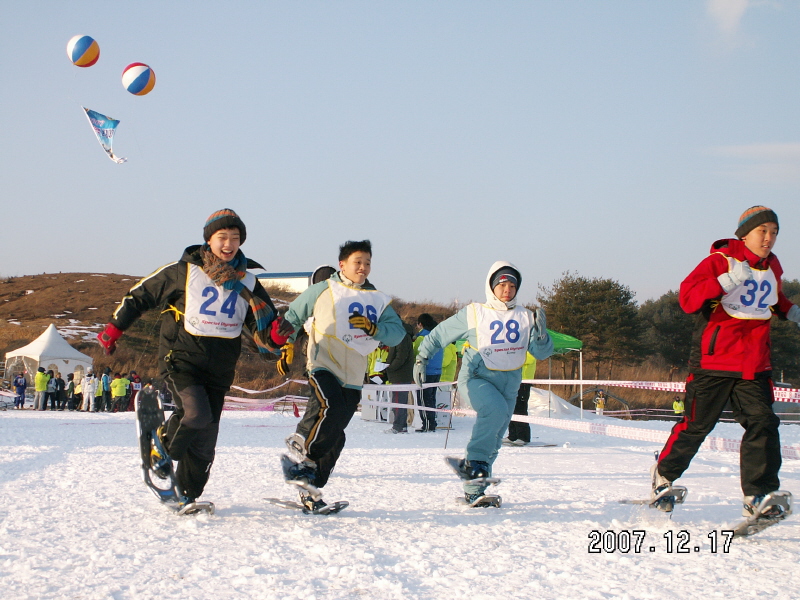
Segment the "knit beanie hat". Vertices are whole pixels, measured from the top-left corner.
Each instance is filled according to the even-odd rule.
[[[246,228],[243,222],[237,214],[231,209],[226,208],[216,211],[209,216],[205,224],[203,232],[205,242],[208,242],[212,235],[217,231],[221,229],[232,228],[238,228],[240,232],[240,244],[244,244],[246,237]]]
[[[490,286],[492,290],[499,284],[504,282],[513,283],[518,289],[519,285],[519,273],[514,269],[510,267],[504,267],[495,272],[491,280]]]
[[[778,226],[778,219],[777,214],[771,209],[760,205],[754,206],[746,210],[741,216],[738,223],[738,227],[735,233],[736,237],[740,239],[744,237],[755,228],[765,223],[773,222]]]

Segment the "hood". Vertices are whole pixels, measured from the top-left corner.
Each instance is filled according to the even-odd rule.
[[[743,241],[738,239],[721,239],[714,242],[711,247],[710,253],[721,253],[739,260],[747,260],[748,264],[752,267],[763,269],[767,268],[773,260],[775,256],[772,252],[765,258],[763,259],[756,255],[748,249]]]
[[[491,267],[487,275],[485,286],[486,297],[487,301],[486,304],[496,309],[501,310],[511,309],[515,307],[522,281],[522,277],[519,269],[509,262],[503,261],[496,261]],[[497,271],[505,267],[509,267],[516,271],[518,278],[517,294],[510,302],[506,303],[499,300],[494,294],[490,286],[491,279]]]

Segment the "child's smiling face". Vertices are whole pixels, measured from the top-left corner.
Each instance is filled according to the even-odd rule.
[[[778,225],[773,222],[768,222],[756,227],[741,239],[750,251],[761,258],[765,258],[769,256],[776,241],[778,233]]]
[[[229,228],[216,231],[209,239],[208,244],[213,254],[217,257],[226,262],[233,260],[237,253],[241,245],[240,238],[240,232],[238,228]]]
[[[340,270],[345,277],[354,283],[360,285],[366,281],[371,269],[371,254],[363,251],[356,251],[349,255],[345,260],[339,261],[339,266]]]

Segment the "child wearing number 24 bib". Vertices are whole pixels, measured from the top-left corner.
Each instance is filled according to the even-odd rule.
[[[438,325],[426,336],[419,348],[414,374],[417,384],[424,383],[425,362],[440,349],[459,339],[467,339],[457,383],[460,396],[478,413],[462,466],[464,472],[472,474],[468,479],[488,477],[502,443],[502,439],[512,417],[522,376],[522,369],[529,351],[538,361],[547,358],[553,353],[553,343],[547,331],[544,312],[540,308],[533,312],[516,304],[516,297],[522,278],[518,269],[509,262],[499,261],[492,265],[486,279],[486,303],[471,303]],[[466,481],[463,487],[468,503],[482,495],[487,486],[486,482],[474,483]]]
[[[123,299],[98,339],[108,354],[113,353],[121,336],[144,312],[155,308],[162,312],[159,347],[159,368],[177,408],[158,433],[170,459],[179,462],[175,473],[182,503],[191,502],[202,494],[213,462],[224,398],[234,379],[236,364],[240,354],[243,326],[249,330],[261,355],[274,357],[286,340],[277,334],[276,310],[268,294],[249,270],[263,266],[246,258],[240,249],[246,238],[246,228],[238,214],[230,209],[222,209],[209,216],[203,229],[204,244],[187,247],[181,259],[160,268],[134,285]]]

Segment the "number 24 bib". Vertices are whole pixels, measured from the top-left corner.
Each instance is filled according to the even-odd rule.
[[[197,265],[189,264],[187,274],[184,325],[185,330],[192,335],[206,337],[236,338],[240,335],[248,308],[248,303],[235,292],[216,285]],[[255,276],[248,272],[243,282],[252,292],[255,284]]]

